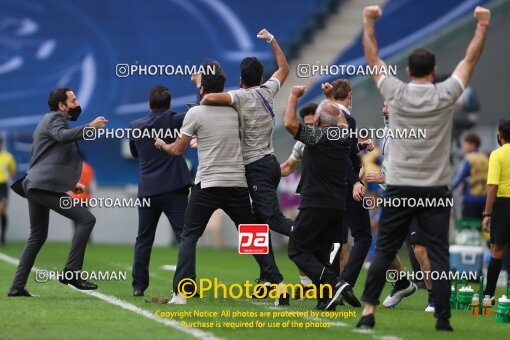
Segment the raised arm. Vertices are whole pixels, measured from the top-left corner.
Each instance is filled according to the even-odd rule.
[[[299,122],[296,117],[297,102],[300,97],[304,95],[305,87],[303,86],[293,86],[290,93],[287,105],[285,112],[284,121],[284,127],[292,136],[296,136],[299,129]]]
[[[477,27],[473,37],[467,49],[465,57],[458,64],[453,73],[462,83],[465,88],[468,84],[480,57],[485,43],[487,33],[491,15],[490,10],[479,6],[474,9],[474,16],[477,21]]]
[[[377,72],[374,72],[373,77],[376,84],[377,84],[380,77],[385,74],[381,72],[387,71],[387,67],[383,60],[379,56],[378,51],[378,47],[376,38],[374,24],[375,26],[375,21],[382,13],[382,9],[378,6],[368,6],[364,8],[363,15],[363,31],[362,42],[365,56],[367,64],[372,68],[376,67]]]
[[[265,40],[270,44],[276,57],[276,61],[278,66],[278,70],[271,77],[278,79],[281,87],[289,74],[289,67],[286,58],[275,37],[271,34],[265,29],[263,29],[258,33],[257,38]]]

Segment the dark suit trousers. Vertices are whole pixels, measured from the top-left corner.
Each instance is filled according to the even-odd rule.
[[[370,248],[372,240],[370,216],[368,210],[364,208],[362,202],[355,201],[352,196],[352,190],[350,190],[346,202],[346,213],[344,219],[344,228],[346,232],[349,227],[354,240],[354,244],[350,252],[349,258],[341,275],[342,280],[346,281],[352,286],[354,286],[356,282]],[[344,243],[348,243],[346,239]]]
[[[19,289],[24,288],[31,270],[34,264],[36,256],[47,238],[50,210],[52,210],[74,221],[77,225],[72,241],[71,247],[65,269],[73,271],[81,270],[83,265],[85,251],[88,239],[96,221],[95,217],[91,214],[87,208],[79,206],[73,206],[68,209],[61,208],[61,198],[70,196],[65,193],[59,193],[34,189],[30,189],[26,194],[29,207],[30,231],[30,235],[22,254],[14,280],[12,288]]]
[[[188,201],[188,189],[183,189],[148,197],[150,198],[150,207],[138,207],[139,223],[138,234],[134,249],[134,261],[132,274],[133,280],[132,285],[134,290],[140,290],[145,291],[149,284],[149,266],[151,253],[158,222],[162,213],[164,213],[168,219],[174,232],[178,244],[180,244],[184,221],[184,216]]]
[[[202,235],[211,216],[218,209],[222,209],[232,220],[237,228],[241,224],[251,224],[256,222],[251,210],[248,188],[236,187],[213,187],[201,189],[199,184],[193,187],[188,206],[186,210],[184,228],[180,245],[177,266],[173,281],[173,287],[174,293],[181,293],[178,289],[179,282],[184,279],[196,279],[196,248],[198,240]],[[283,278],[275,262],[274,257],[270,254],[259,254],[253,256],[260,267],[260,271],[266,274],[266,279],[272,283],[278,283],[282,282]]]

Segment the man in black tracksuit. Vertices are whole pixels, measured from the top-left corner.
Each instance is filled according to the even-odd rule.
[[[348,261],[340,274],[341,279],[354,286],[362,268],[370,247],[372,241],[370,217],[368,210],[364,208],[361,200],[364,194],[364,187],[359,177],[362,164],[359,155],[358,139],[356,135],[356,121],[348,108],[352,106],[352,89],[348,79],[339,79],[332,82],[332,84],[324,83],[323,88],[325,96],[336,103],[346,119],[350,131],[353,132],[350,139],[349,152],[349,159],[352,165],[353,171],[348,171],[346,180],[348,185],[347,190],[346,205],[346,209],[343,226],[341,233],[337,239],[342,245],[341,252],[348,251],[345,247],[348,242],[348,230],[350,229],[354,240],[354,244],[349,255]],[[363,147],[374,148],[371,140],[360,143]],[[336,271],[339,267],[335,260],[333,267]]]
[[[337,278],[329,262],[329,250],[335,240],[331,236],[336,234],[341,227],[345,208],[345,196],[347,192],[346,174],[350,165],[348,158],[349,148],[349,140],[340,134],[345,130],[345,126],[337,127],[341,112],[335,103],[329,100],[324,100],[318,107],[315,115],[316,127],[308,126],[300,123],[296,118],[297,99],[304,94],[304,87],[296,86],[292,88],[285,114],[284,125],[287,131],[297,139],[305,144],[303,159],[303,163],[300,210],[295,222],[295,227],[290,236],[288,253],[289,257],[312,281],[320,292],[319,284],[330,284],[333,288],[333,296],[326,299],[318,295],[320,305],[325,300],[323,308],[329,310],[334,308],[341,298],[353,306],[360,306],[360,302],[356,298],[349,284]],[[331,133],[336,128],[337,133]]]

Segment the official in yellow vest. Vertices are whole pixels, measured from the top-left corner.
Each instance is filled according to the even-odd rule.
[[[487,176],[489,160],[486,154],[478,152],[481,144],[480,139],[476,134],[469,134],[464,138],[463,148],[465,152],[465,159],[461,165],[460,170],[455,177],[452,190],[456,190],[459,186],[463,185],[463,201],[462,218],[467,218],[480,219],[485,205],[487,190]]]

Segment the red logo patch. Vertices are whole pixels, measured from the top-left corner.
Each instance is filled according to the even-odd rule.
[[[266,224],[240,224],[238,231],[238,248],[239,254],[269,254],[269,226]]]

